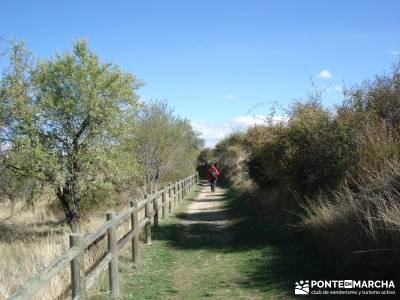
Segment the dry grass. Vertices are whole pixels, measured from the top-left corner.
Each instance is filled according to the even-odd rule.
[[[351,187],[346,181],[330,198],[323,194],[314,201],[309,201],[305,208],[305,214],[300,227],[321,237],[332,246],[348,254],[385,251],[387,255],[397,255],[400,249],[400,161],[387,163],[383,170],[374,174],[370,173],[364,179],[362,183],[352,182]],[[386,266],[387,268],[391,268],[390,264]]]
[[[12,230],[8,229],[3,225],[2,229],[2,235],[0,243],[0,299],[7,297],[14,289],[23,284],[30,278],[34,276],[41,271],[44,267],[48,265],[68,247],[68,237],[66,232],[60,231],[48,231],[38,226],[19,225],[18,227],[14,225]],[[36,299],[46,299],[50,295],[59,295],[69,280],[69,270],[65,270],[36,295]]]
[[[68,226],[59,220],[61,216],[53,213],[46,203],[38,203],[34,210],[27,210],[20,206],[16,214],[11,218],[2,218],[0,225],[0,300],[5,298],[9,295],[17,288],[22,285],[28,280],[39,273],[42,269],[50,264],[69,247],[68,235],[70,231]],[[68,265],[64,271],[56,276],[37,293],[34,299],[62,299],[68,289],[70,282],[70,269]],[[104,236],[96,245],[85,252],[85,268],[87,272],[100,260],[107,250],[107,240]],[[82,228],[88,233],[92,232],[105,222],[105,214],[100,211],[84,220]],[[128,232],[130,225],[130,220],[119,225],[117,233],[119,238]],[[8,216],[9,207],[2,205],[0,209],[2,216]]]
[[[398,252],[400,245],[400,153],[400,140],[398,133],[383,126],[372,126],[365,124],[358,133],[356,143],[356,159],[351,173],[338,189],[328,195],[322,194],[311,200],[309,199],[303,207],[305,212],[300,227],[324,238],[337,248],[349,253],[382,249],[386,251]]]
[[[225,175],[238,191],[246,195],[245,199],[258,211],[266,215],[269,220],[280,219],[284,213],[282,220],[306,232],[311,232],[321,241],[320,246],[324,249],[333,250],[347,260],[342,266],[356,262],[360,258],[365,266],[369,261],[383,271],[398,275],[400,247],[400,138],[398,130],[390,128],[383,123],[366,122],[354,129],[352,164],[343,182],[334,190],[327,190],[306,198],[295,191],[289,191],[285,182],[267,190],[258,189],[246,175],[246,156],[243,148],[237,145],[226,146],[220,154],[221,165],[226,166]],[[293,215],[293,220],[287,217]]]
[[[390,169],[392,164],[395,164],[400,158],[400,133],[397,131],[388,127],[383,124],[378,125],[374,124],[365,123],[358,130],[354,137],[355,151],[353,166],[349,171],[352,175],[360,184],[365,185],[376,184],[378,178],[376,177],[377,173],[382,172],[386,169]],[[372,182],[368,181],[372,178]]]

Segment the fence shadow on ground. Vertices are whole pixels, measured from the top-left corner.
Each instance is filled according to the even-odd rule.
[[[316,253],[315,247],[304,243],[302,236],[289,230],[286,226],[270,223],[264,218],[240,215],[234,203],[236,196],[234,191],[228,189],[227,193],[219,201],[223,201],[229,214],[206,210],[190,214],[182,213],[176,215],[176,222],[163,224],[154,230],[154,239],[167,241],[170,246],[176,249],[187,250],[207,250],[225,253],[232,253],[243,252],[243,255],[249,254],[249,266],[243,271],[245,279],[238,283],[244,288],[263,290],[267,290],[272,286],[276,289],[294,294],[295,281],[310,279],[323,279],[327,274],[331,274],[329,270],[335,259],[326,261]],[[256,249],[263,253],[262,258],[251,259],[251,252]],[[228,224],[220,224],[223,218],[227,218]],[[198,220],[204,221],[201,223],[192,222]]]

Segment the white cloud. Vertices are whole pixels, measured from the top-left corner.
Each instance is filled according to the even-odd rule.
[[[325,69],[321,71],[318,75],[318,77],[323,78],[330,78],[334,75],[331,72]]]
[[[394,50],[390,51],[389,50],[389,54],[395,56],[400,56],[400,51]]]
[[[221,139],[230,133],[232,130],[231,126],[227,123],[210,123],[206,122],[192,121],[191,124],[195,130],[201,132],[200,137],[204,139],[207,147],[212,147],[216,145],[220,139]]]
[[[263,124],[266,122],[266,116],[258,115],[254,116],[240,116],[233,119],[231,121],[232,124],[240,126],[248,127],[256,125]]]
[[[224,97],[226,100],[230,100],[234,98],[235,97],[231,94],[228,94],[224,95]]]
[[[149,98],[143,95],[141,95],[138,100],[139,104],[144,105],[144,104],[149,103],[150,99],[149,101]]]
[[[191,124],[195,130],[201,133],[200,137],[204,139],[207,147],[213,147],[223,138],[231,133],[236,130],[245,130],[250,127],[257,125],[265,124],[267,120],[267,116],[258,115],[253,116],[239,116],[234,118],[227,122],[216,123],[196,121],[192,121]],[[273,123],[281,122],[287,120],[287,118],[283,116],[275,116],[271,119]]]
[[[336,91],[341,92],[343,91],[343,86],[341,85],[336,85],[335,88]]]

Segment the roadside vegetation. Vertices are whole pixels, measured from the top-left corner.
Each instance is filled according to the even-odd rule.
[[[187,120],[176,115],[164,101],[142,101],[136,91],[144,84],[131,73],[123,70],[117,65],[103,60],[90,48],[86,40],[78,40],[71,49],[62,53],[57,52],[52,58],[36,59],[21,41],[12,41],[2,45],[0,60],[1,71],[0,80],[0,299],[4,298],[58,256],[68,245],[68,233],[77,231],[88,232],[104,222],[104,211],[109,210],[119,210],[129,205],[129,201],[138,199],[158,186],[185,177],[195,171],[197,157],[203,142]],[[69,275],[67,270],[38,295],[38,299],[58,296],[69,283]],[[88,253],[88,261],[97,259],[99,253]]]
[[[345,101],[333,110],[329,110],[321,104],[322,94],[315,90],[303,101],[294,102],[287,110],[285,121],[278,122],[270,121],[243,132],[235,133],[218,143],[214,149],[205,149],[200,156],[200,162],[210,158],[218,163],[229,183],[242,193],[244,201],[270,219],[279,221],[298,234],[304,234],[307,239],[317,241],[321,255],[335,252],[342,260],[337,266],[338,271],[365,277],[399,278],[400,207],[399,203],[400,143],[400,64],[395,64],[390,72],[366,81],[359,85],[344,90]]]

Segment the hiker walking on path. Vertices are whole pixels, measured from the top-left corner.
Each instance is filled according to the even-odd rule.
[[[221,173],[217,167],[210,161],[209,160],[208,178],[209,183],[210,181],[211,187],[211,191],[214,192],[215,192],[218,176],[222,175],[221,174]]]

